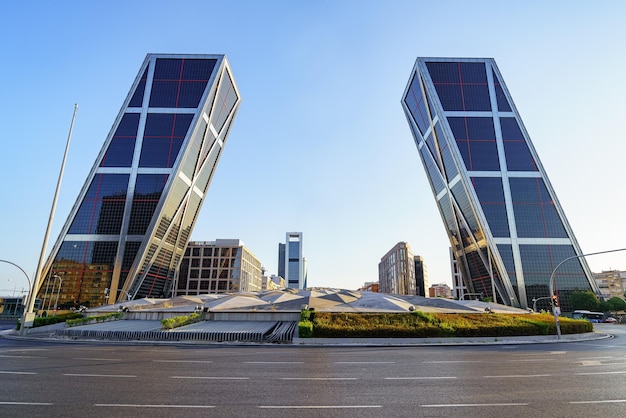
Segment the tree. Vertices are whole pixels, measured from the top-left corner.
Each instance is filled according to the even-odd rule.
[[[618,297],[613,297],[609,299],[608,298],[607,302],[610,306],[610,310],[613,311],[621,311],[626,310],[626,301]]]
[[[593,292],[589,291],[573,291],[569,298],[569,303],[573,310],[586,310],[593,311],[598,310],[600,302],[597,297]]]

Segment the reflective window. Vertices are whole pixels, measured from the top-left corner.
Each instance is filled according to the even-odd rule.
[[[490,99],[485,67],[484,63],[478,62],[427,62],[426,65],[430,74],[441,103],[445,111],[491,111]]]
[[[165,174],[137,174],[136,183],[131,210],[130,219],[128,230],[128,235],[144,235],[151,221],[157,206],[161,198],[161,194],[169,176]]]
[[[515,118],[506,117],[500,119],[501,128],[508,171],[537,171],[537,167],[528,147],[521,130]]]
[[[116,235],[120,234],[120,229],[122,224],[129,174],[96,174],[69,229],[69,234],[107,234]]]
[[[132,163],[140,114],[136,113],[125,113],[122,118],[103,158],[100,166],[105,167],[131,167]]]
[[[549,280],[557,265],[565,259],[576,255],[571,245],[520,245],[520,252],[528,301],[535,297],[549,296]],[[574,290],[590,290],[590,286],[579,260],[573,259],[561,265],[555,275],[555,288],[558,292],[562,309],[569,309],[568,296]]]
[[[567,238],[566,232],[556,210],[554,203],[550,196],[542,179],[540,178],[517,178],[513,177],[509,179],[516,224],[518,236],[524,238]]]
[[[420,79],[417,72],[415,72],[410,87],[405,98],[406,105],[423,135],[427,130],[429,126],[429,117],[420,86]]]
[[[495,136],[495,131],[492,118],[474,117],[449,117],[448,122],[455,138],[459,150],[462,155],[467,171],[499,171],[500,167]]]
[[[171,168],[176,160],[180,148],[189,128],[193,115],[187,114],[148,114],[145,127],[144,137],[139,165],[141,167],[150,167]]]
[[[463,186],[462,182],[458,182],[453,186],[451,190],[456,202],[462,213],[464,219],[467,224],[473,233],[476,234],[479,232],[479,228],[477,219],[470,203],[470,199],[465,190]],[[467,243],[465,244],[470,244],[470,241],[463,241]]]
[[[513,286],[513,287],[517,288],[517,279],[514,261],[512,247],[510,244],[497,244],[497,249],[507,271],[508,276]]]
[[[126,241],[122,264],[120,275],[119,284],[120,289],[125,283],[126,279],[138,252],[139,248],[141,244],[141,241]]]
[[[218,94],[210,119],[216,131],[220,132],[229,114],[231,113],[238,98],[237,96],[229,73],[225,72],[221,80]]]
[[[498,108],[499,111],[504,112],[508,112],[512,111],[510,105],[507,100],[502,87],[498,78],[495,72],[493,72],[493,78],[495,87],[496,97]]]
[[[510,237],[503,187],[501,178],[497,177],[475,177],[471,180],[492,234],[495,237]]]
[[[150,107],[185,108],[193,108],[197,107],[203,94],[216,62],[214,59],[170,59],[160,58],[156,62],[150,99]]]
[[[436,194],[437,194],[444,189],[445,185],[440,172],[432,158],[429,153],[426,147],[424,147],[419,151],[424,161],[424,165],[428,173],[428,177],[432,187]]]
[[[101,305],[105,303],[104,289],[110,285],[117,248],[117,241],[108,241],[104,242],[94,241],[64,241],[61,246],[52,265],[52,272],[63,278],[59,292],[58,309],[68,309],[82,305],[89,307]],[[45,292],[45,288],[40,289],[40,295]]]
[[[149,66],[147,66],[146,70],[145,70],[131,99],[129,103],[129,107],[142,107],[143,98],[147,79],[147,75],[149,70]]]

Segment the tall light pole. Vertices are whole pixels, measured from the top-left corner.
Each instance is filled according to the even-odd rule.
[[[10,261],[6,260],[0,260],[0,262],[2,262],[10,264],[18,268],[25,276],[29,284],[29,287],[32,288],[32,284],[30,278],[26,272],[18,265]],[[23,302],[24,310],[26,309],[27,303],[24,303],[24,300]],[[29,300],[31,297],[31,292],[29,292],[28,297]]]
[[[594,255],[603,254],[621,251],[626,251],[626,248],[619,249],[609,250],[591,253],[572,256],[565,259],[560,262],[554,269],[551,275],[549,285],[549,289],[552,300],[553,312],[555,320],[556,331],[557,333],[557,338],[560,338],[561,334],[560,325],[558,319],[560,312],[560,306],[555,306],[554,301],[557,296],[555,293],[555,274],[558,268],[566,262],[575,259]]]
[[[27,318],[31,321],[34,316],[31,312],[33,310],[36,294],[45,257],[46,250],[57,203],[59,193],[67,157],[75,119],[78,107],[77,103],[75,105],[73,115],[69,131],[64,154],[59,174],[56,188],[51,208],[50,214],[46,231],[34,280],[31,287],[28,305],[25,307],[20,327],[20,334],[23,335]]]
[[[63,280],[63,278],[57,275],[55,275],[55,282],[57,277],[58,278],[60,282],[59,286],[57,290],[57,295],[56,300],[54,306],[54,310],[56,314],[56,312],[58,305],[59,296]]]

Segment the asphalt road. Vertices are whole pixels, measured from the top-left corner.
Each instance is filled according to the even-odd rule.
[[[533,417],[626,417],[626,326],[601,324],[596,328],[615,334],[613,339],[572,343],[517,345],[406,347],[301,347],[278,345],[262,346],[132,345],[97,343],[62,343],[0,339],[0,416],[7,417],[197,417]]]

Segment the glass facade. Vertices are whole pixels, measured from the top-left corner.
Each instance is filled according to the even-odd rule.
[[[523,307],[532,306],[532,299],[549,296],[549,281],[555,267],[566,258],[583,255],[539,160],[494,60],[488,59],[418,58],[402,99],[402,105],[448,234],[454,258],[463,278],[466,293],[482,293],[484,297],[493,297],[500,303]],[[556,287],[563,309],[568,310],[567,296],[575,289],[598,291],[586,261],[581,256],[566,263],[555,273]]]
[[[181,262],[194,224],[227,138],[240,102],[240,97],[225,55],[168,55],[149,54],[144,61],[108,137],[44,267],[37,295],[43,300],[54,298],[60,308],[67,309],[81,305],[92,307],[129,298],[162,297],[171,295],[175,273]]]

